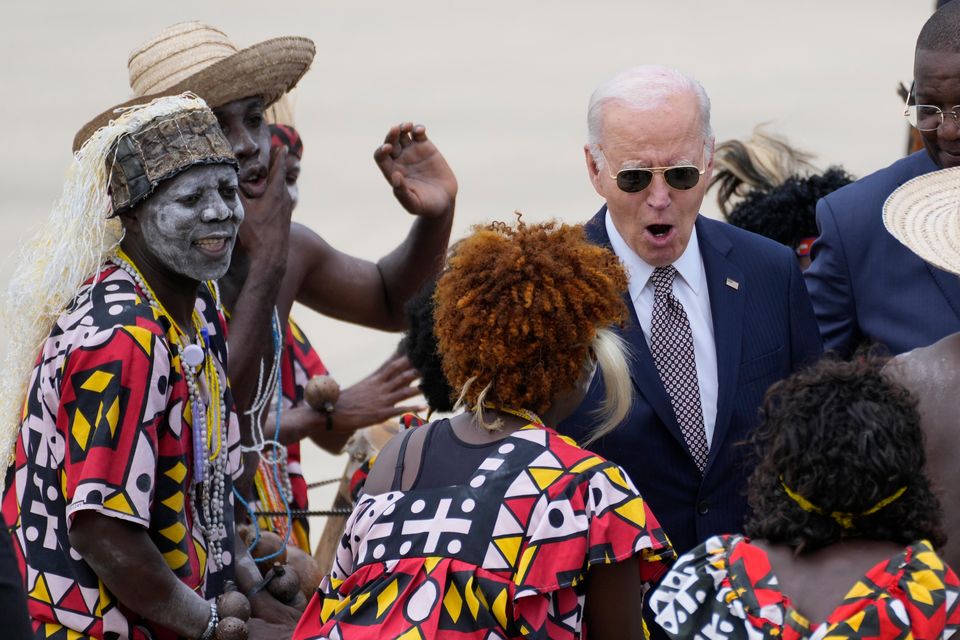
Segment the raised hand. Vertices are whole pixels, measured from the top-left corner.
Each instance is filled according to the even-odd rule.
[[[392,188],[396,198],[409,213],[426,218],[434,218],[450,214],[453,210],[458,187],[456,178],[443,156],[428,138],[424,126],[406,122],[390,128],[383,142],[374,153],[375,161]]]
[[[245,217],[239,229],[240,243],[252,262],[282,269],[286,264],[293,204],[286,186],[286,157],[287,151],[285,147],[271,150],[269,170],[263,195],[257,198],[249,198],[241,194]]]

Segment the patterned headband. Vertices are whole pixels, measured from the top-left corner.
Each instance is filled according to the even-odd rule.
[[[297,130],[292,126],[280,124],[270,124],[269,127],[271,135],[271,147],[286,146],[290,152],[298,158],[302,159],[303,149],[303,142]]]

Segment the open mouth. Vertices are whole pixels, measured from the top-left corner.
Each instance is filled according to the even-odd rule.
[[[262,196],[265,191],[267,179],[267,170],[263,167],[244,173],[239,182],[241,188],[244,194],[249,197],[254,198]]]
[[[663,224],[654,224],[647,227],[648,232],[656,238],[664,238],[668,236],[673,229],[673,225]]]
[[[227,249],[229,242],[227,237],[209,237],[207,238],[202,238],[194,241],[193,244],[203,251],[213,255],[222,255]]]

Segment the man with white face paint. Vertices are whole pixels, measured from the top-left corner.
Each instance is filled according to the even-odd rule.
[[[243,545],[234,545],[232,482],[241,472],[238,422],[226,375],[225,323],[214,279],[226,274],[244,212],[238,194],[237,161],[211,110],[195,95],[162,98],[122,113],[88,138],[71,170],[60,201],[33,245],[28,248],[9,291],[10,335],[7,366],[2,375],[1,474],[15,450],[6,478],[3,511],[20,559],[34,631],[44,637],[151,638],[222,638],[217,605],[231,580],[248,592],[261,577]],[[290,632],[255,617],[244,623],[250,638],[279,638]],[[265,592],[251,597],[254,616],[284,607]]]
[[[821,348],[816,324],[796,261],[789,249],[770,240],[702,216],[699,211],[712,172],[714,141],[710,123],[710,101],[700,83],[672,69],[647,65],[625,71],[598,87],[589,101],[588,139],[584,152],[590,180],[605,204],[586,226],[588,237],[615,252],[626,265],[630,279],[627,305],[632,317],[621,333],[635,350],[630,372],[638,394],[626,422],[589,447],[624,467],[650,504],[679,554],[714,534],[740,530],[747,507],[744,492],[749,467],[741,444],[757,423],[757,411],[767,387],[819,356]],[[590,416],[604,395],[599,374],[582,405],[561,427],[562,432],[582,440],[591,430]]]
[[[302,353],[320,360],[289,316],[294,302],[333,318],[381,330],[398,331],[405,327],[404,304],[442,265],[452,226],[457,188],[456,178],[423,126],[407,122],[391,127],[373,156],[400,206],[413,217],[407,233],[380,260],[372,261],[335,248],[314,231],[290,219],[295,197],[285,186],[292,164],[286,144],[272,152],[265,111],[297,85],[312,63],[316,48],[310,39],[294,36],[274,38],[239,48],[222,30],[201,22],[172,24],[136,49],[126,58],[130,87],[138,98],[189,91],[203,98],[212,109],[239,162],[240,194],[247,215],[228,273],[218,282],[229,317],[231,360],[230,378],[241,414],[241,430],[248,473],[254,474],[257,459],[264,479],[270,478],[277,510],[285,511],[284,501],[306,509],[306,489],[295,450],[306,436],[327,450],[337,453],[356,430],[417,408],[403,403],[418,392],[412,384],[417,375],[405,357],[394,357],[359,382],[343,389],[337,399],[316,410],[305,403],[303,389],[310,375],[326,372],[304,368],[290,353]],[[266,417],[277,385],[283,397],[283,410]],[[291,540],[309,547],[304,519]],[[248,476],[238,485],[247,500],[254,497],[248,490],[257,480]],[[267,458],[280,460],[286,454],[288,463],[267,468]],[[290,473],[291,491],[285,490],[284,465]],[[268,440],[277,440],[283,447],[275,447]]]

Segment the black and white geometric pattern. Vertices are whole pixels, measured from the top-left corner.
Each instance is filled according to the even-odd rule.
[[[673,409],[688,449],[701,472],[705,469],[709,451],[707,442],[698,381],[691,327],[686,313],[681,303],[673,294],[673,282],[678,272],[673,266],[657,267],[649,279],[654,284],[654,299],[651,330],[650,348],[661,379],[670,398]]]

